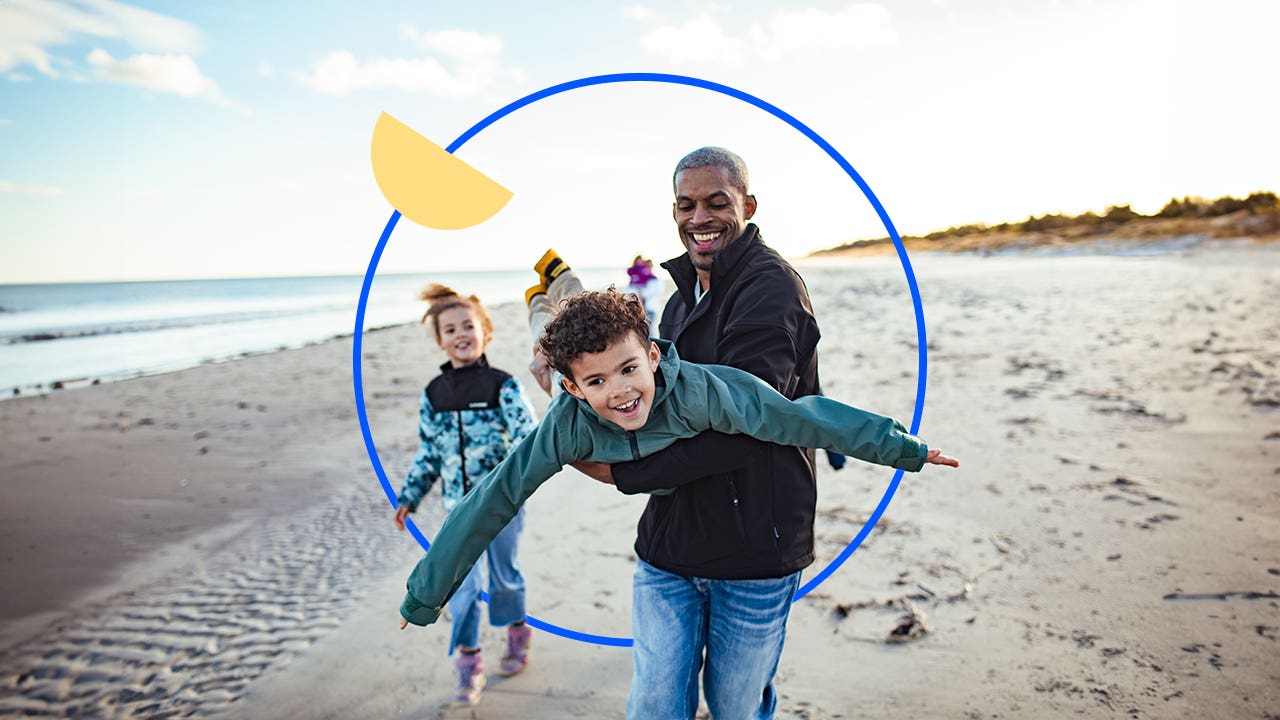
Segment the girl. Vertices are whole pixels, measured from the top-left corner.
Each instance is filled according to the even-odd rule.
[[[652,261],[645,258],[641,255],[635,255],[632,266],[627,269],[629,280],[628,290],[639,297],[648,317],[651,335],[657,335],[654,330],[657,320],[658,307],[661,302],[662,282],[660,278],[654,274]]]
[[[509,374],[489,366],[484,351],[492,338],[493,322],[477,296],[463,297],[447,287],[432,283],[420,295],[429,304],[421,323],[429,321],[437,344],[448,358],[439,375],[426,385],[420,401],[419,448],[398,499],[395,524],[402,531],[408,514],[414,511],[437,478],[442,480],[443,505],[446,511],[507,456],[508,451],[535,428],[533,410],[519,382]],[[494,626],[508,625],[506,650],[498,668],[502,675],[518,674],[528,663],[531,630],[525,623],[525,585],[517,560],[517,545],[523,522],[523,509],[486,548],[490,623]],[[458,649],[456,701],[475,705],[486,683],[479,643],[483,558],[476,564],[448,605],[453,623],[449,654]]]

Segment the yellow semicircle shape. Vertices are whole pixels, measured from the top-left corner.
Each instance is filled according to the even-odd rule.
[[[371,156],[375,179],[383,195],[404,217],[429,228],[448,230],[467,228],[485,221],[500,211],[512,197],[512,192],[383,111],[377,122],[372,137]]]

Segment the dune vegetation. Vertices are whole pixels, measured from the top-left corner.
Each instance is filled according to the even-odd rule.
[[[1050,214],[1029,217],[1023,221],[989,225],[982,223],[955,226],[920,236],[902,236],[903,243],[909,251],[938,250],[953,252],[988,252],[1104,242],[1149,243],[1184,237],[1221,238],[1250,238],[1262,241],[1280,241],[1280,198],[1273,192],[1254,192],[1244,199],[1226,196],[1212,200],[1196,197],[1172,198],[1158,213],[1146,215],[1136,212],[1128,205],[1111,206],[1101,213],[1090,211],[1078,215]],[[824,256],[887,252],[893,248],[889,237],[858,240],[815,252],[810,256]]]

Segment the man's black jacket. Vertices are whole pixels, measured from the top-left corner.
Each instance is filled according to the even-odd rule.
[[[635,549],[640,558],[660,569],[683,575],[721,579],[775,578],[800,570],[813,562],[813,528],[816,498],[814,451],[765,443],[749,437],[707,432],[638,461],[613,465],[613,476],[618,489],[627,494],[674,487],[675,493],[651,498],[639,522]],[[663,263],[678,288],[667,304],[659,326],[661,337],[672,340],[683,359],[700,363],[729,365],[753,373],[791,399],[819,393],[816,347],[820,336],[805,285],[793,268],[761,239],[757,226],[750,223],[743,235],[720,253],[713,262],[709,295],[695,305],[696,272],[687,254]]]

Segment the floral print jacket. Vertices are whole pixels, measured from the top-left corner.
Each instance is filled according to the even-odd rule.
[[[474,364],[455,369],[448,363],[441,366],[441,373],[426,386],[421,397],[418,429],[419,447],[398,498],[399,503],[415,510],[435,482],[440,479],[444,507],[447,511],[506,457],[512,448],[533,431],[536,421],[528,398],[518,380],[503,371],[491,367],[484,356]]]

